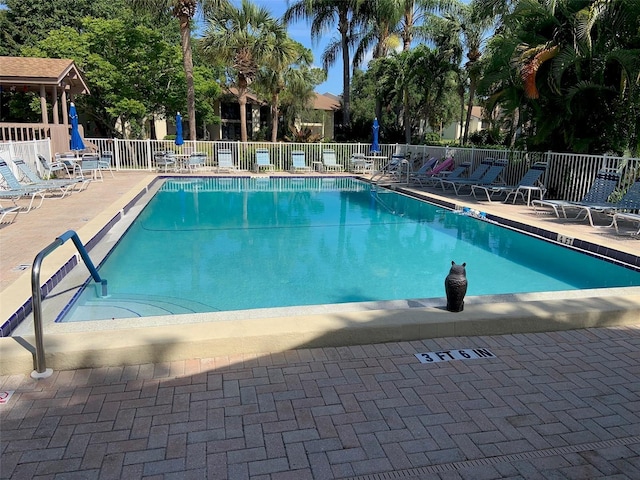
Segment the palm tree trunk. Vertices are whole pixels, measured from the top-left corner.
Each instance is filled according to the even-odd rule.
[[[182,14],[179,18],[182,50],[183,56],[183,63],[185,74],[187,89],[187,106],[189,122],[189,140],[196,141],[196,123],[195,100],[195,94],[193,74],[193,67],[192,52],[190,40],[190,17]]]
[[[343,93],[342,98],[343,102],[343,125],[346,127],[350,127],[350,60],[348,38],[348,33],[349,25],[346,12],[341,12],[339,23],[339,28],[341,35],[341,42],[343,66]]]
[[[247,92],[248,88],[246,79],[240,75],[238,83],[238,100],[240,111],[240,124],[241,142],[248,142],[247,125],[246,109],[247,99]]]
[[[409,106],[408,89],[404,87],[403,92],[403,118],[405,130],[405,144],[411,144],[411,122],[410,117]]]
[[[476,81],[475,75],[470,75],[469,92],[469,98],[467,111],[465,124],[465,128],[463,140],[462,145],[466,145],[468,140],[469,132],[469,128],[472,110],[474,103],[474,99],[477,80]]]
[[[279,94],[275,93],[272,98],[271,112],[272,120],[272,131],[271,140],[274,144],[277,141],[278,127],[279,107],[278,109],[279,98]]]

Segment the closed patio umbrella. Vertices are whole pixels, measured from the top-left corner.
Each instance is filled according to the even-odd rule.
[[[373,142],[372,140],[371,152],[377,153],[380,152],[379,141],[379,124],[376,116],[373,122],[372,130]]]
[[[184,144],[183,134],[182,129],[182,120],[180,112],[177,112],[176,117],[176,133],[175,144],[179,146]]]
[[[72,101],[69,110],[69,117],[71,121],[71,135],[70,146],[71,150],[84,150],[85,148],[82,138],[79,132],[79,128],[78,117],[75,105]]]

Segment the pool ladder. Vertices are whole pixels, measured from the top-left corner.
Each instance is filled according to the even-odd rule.
[[[47,378],[53,373],[51,369],[47,369],[46,366],[43,337],[42,316],[42,299],[40,283],[40,275],[41,265],[45,257],[71,238],[95,282],[101,284],[101,296],[107,297],[107,281],[102,279],[90,258],[84,246],[76,232],[72,230],[68,230],[57,238],[50,244],[38,253],[35,258],[32,268],[31,282],[32,290],[32,306],[34,317],[35,341],[36,345],[35,358],[35,365],[36,369],[31,373],[31,378]]]

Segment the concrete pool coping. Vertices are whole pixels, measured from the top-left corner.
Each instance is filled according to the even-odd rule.
[[[46,323],[45,328],[45,348],[48,367],[58,370],[167,361],[227,354],[276,352],[298,348],[347,345],[413,340],[446,336],[462,336],[551,331],[591,327],[635,324],[640,316],[640,287],[619,288],[488,297],[467,297],[465,312],[453,313],[444,310],[445,299],[418,300],[395,302],[375,302],[289,309],[271,309],[267,312],[228,312],[224,314],[197,314],[180,316],[180,328],[175,328],[175,322],[156,326],[142,325],[132,328],[129,321],[88,322],[82,325]],[[33,335],[25,332],[15,337],[0,338],[0,374],[25,373],[33,368]],[[150,174],[110,205],[77,232],[83,240],[93,238],[158,177]],[[30,275],[26,273],[0,295],[0,302],[3,315],[25,299],[25,292],[30,292]],[[75,252],[72,245],[65,244],[48,257],[42,278],[53,276]],[[149,321],[168,322],[167,317],[149,317]],[[13,306],[7,304],[12,298]]]

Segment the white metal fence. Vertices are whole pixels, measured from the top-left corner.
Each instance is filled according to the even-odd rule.
[[[382,144],[380,153],[374,157],[374,169],[380,169],[394,153],[408,154],[416,168],[425,160],[431,157],[441,158],[452,156],[457,164],[470,161],[473,170],[484,158],[506,159],[510,162],[503,177],[506,184],[515,185],[530,166],[537,161],[545,161],[548,167],[543,180],[548,190],[547,198],[570,200],[580,200],[586,193],[601,168],[614,168],[622,173],[620,184],[617,194],[621,195],[640,175],[640,159],[619,157],[548,152],[529,152],[473,148],[446,147],[422,145]],[[333,149],[336,153],[337,162],[349,170],[351,157],[355,153],[370,155],[370,143],[291,143],[212,141],[187,141],[183,146],[176,146],[171,140],[128,140],[95,138],[86,140],[98,148],[100,152],[111,150],[114,154],[114,170],[156,170],[153,160],[154,152],[170,150],[180,154],[188,154],[196,151],[206,153],[205,169],[213,169],[217,164],[217,154],[220,149],[231,149],[235,164],[240,170],[253,171],[256,148],[266,148],[270,154],[270,160],[277,171],[288,171],[291,166],[291,151],[298,150],[305,151],[307,165],[312,166],[314,162],[321,162],[323,149]],[[22,158],[42,173],[36,154],[52,159],[53,155],[49,139],[32,141],[0,143],[0,156],[7,160]]]

